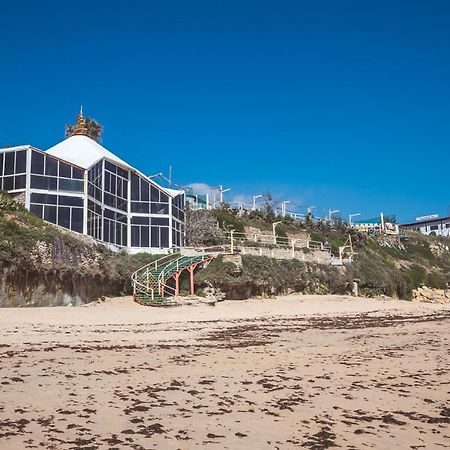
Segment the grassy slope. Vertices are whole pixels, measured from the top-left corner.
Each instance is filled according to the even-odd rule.
[[[386,243],[387,239],[383,238],[375,239],[348,229],[345,224],[333,225],[295,222],[286,218],[283,223],[277,227],[277,232],[282,235],[287,232],[308,231],[313,240],[328,241],[331,245],[333,253],[337,256],[339,246],[343,245],[351,233],[356,255],[354,263],[346,268],[345,272],[329,266],[305,264],[298,261],[277,261],[266,258],[250,257],[243,257],[243,269],[241,275],[236,275],[232,266],[217,260],[197,276],[203,285],[212,284],[220,288],[234,298],[245,298],[250,295],[277,293],[292,291],[323,293],[344,293],[349,291],[351,283],[354,279],[360,280],[360,292],[364,295],[385,295],[407,299],[411,298],[412,290],[423,284],[433,287],[444,288],[450,281],[450,239],[423,236],[417,233],[409,232],[403,235],[399,242]],[[242,230],[248,225],[265,230],[271,229],[271,221],[260,212],[243,219],[239,219],[227,211],[212,211],[222,228],[228,229],[232,228]]]
[[[113,253],[100,245],[92,245],[86,240],[47,224],[18,205],[6,194],[0,192],[0,280],[10,291],[19,291],[26,297],[39,286],[44,286],[45,291],[52,292],[64,291],[72,295],[78,295],[86,301],[105,295],[117,295],[130,292],[130,276],[133,271],[155,258],[147,254],[131,255]],[[36,250],[39,243],[48,249],[43,260]]]

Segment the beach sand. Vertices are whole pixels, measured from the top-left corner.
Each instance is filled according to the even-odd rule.
[[[215,307],[204,305],[165,309],[144,307],[133,303],[131,298],[110,299],[79,307],[0,309],[0,449],[212,449],[340,448],[417,449],[450,448],[450,305],[424,304],[390,300],[360,299],[341,296],[292,296],[273,299],[222,302]]]

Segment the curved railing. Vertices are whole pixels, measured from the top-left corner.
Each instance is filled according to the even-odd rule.
[[[179,252],[167,255],[136,270],[131,276],[133,287],[133,295],[136,300],[144,298],[153,304],[158,298],[163,305],[163,297],[176,295],[176,289],[168,285],[167,282],[174,274],[186,269],[191,266],[199,264],[208,261],[221,254],[230,252],[230,246],[224,245],[209,247],[183,247]],[[171,304],[169,300],[166,304]]]

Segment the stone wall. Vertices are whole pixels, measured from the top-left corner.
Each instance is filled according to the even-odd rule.
[[[260,247],[236,247],[243,255],[263,256],[276,259],[297,259],[304,262],[307,262],[323,264],[331,264],[331,255],[328,251],[316,250],[305,251],[299,250],[292,251],[292,249],[285,249],[277,248],[273,249]]]

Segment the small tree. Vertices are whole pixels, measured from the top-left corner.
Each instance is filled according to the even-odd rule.
[[[186,211],[186,241],[188,245],[195,246],[213,245],[223,236],[223,232],[219,228],[217,222],[208,211],[202,210],[194,210],[187,206]]]
[[[269,220],[273,220],[274,219],[276,215],[275,213],[275,209],[273,201],[273,197],[271,193],[269,192],[268,192],[263,195],[263,202],[264,204],[263,209]]]

